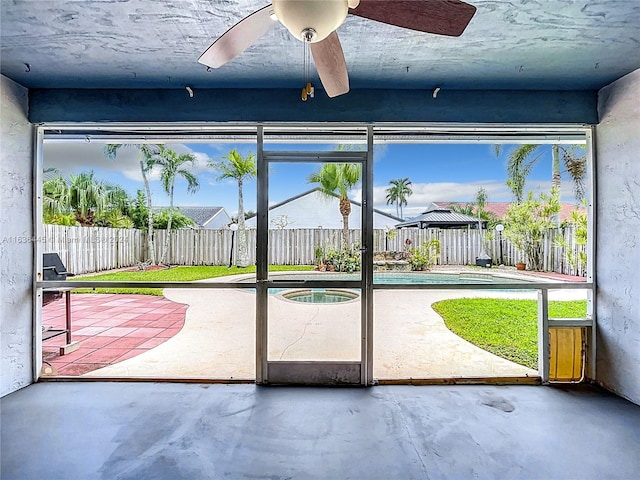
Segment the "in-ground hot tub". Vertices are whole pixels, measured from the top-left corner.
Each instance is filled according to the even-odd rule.
[[[332,289],[320,289],[316,290],[309,289],[286,291],[281,294],[283,298],[292,301],[303,303],[311,303],[322,304],[341,303],[351,301],[360,298],[358,294],[352,291]]]

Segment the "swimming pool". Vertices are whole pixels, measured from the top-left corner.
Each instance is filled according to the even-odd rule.
[[[374,284],[381,285],[396,285],[405,284],[409,285],[448,284],[509,284],[520,285],[533,282],[532,280],[489,273],[463,272],[459,273],[421,272],[374,272]],[[348,274],[344,273],[332,273],[288,272],[282,275],[272,275],[271,280],[290,281],[320,281],[333,280],[337,281],[360,280],[359,273]],[[268,288],[268,295],[276,295],[295,290],[295,288],[276,288]],[[317,298],[312,296],[307,299],[301,299],[297,301],[307,301],[311,303],[324,303],[323,294],[318,293]],[[495,291],[522,292],[531,291],[525,287],[518,288],[493,289]],[[255,278],[245,278],[239,281],[245,283],[253,282]],[[330,288],[314,288],[313,292],[324,292]],[[243,291],[255,293],[255,289],[249,288]]]
[[[512,283],[514,284],[527,283],[528,280],[493,274],[469,273],[470,272],[458,273],[415,272],[414,273],[398,272],[382,272],[373,274],[374,283],[381,284],[463,284],[467,283],[478,284],[499,284]]]
[[[460,273],[415,272],[374,272],[373,279],[375,284],[517,284],[530,283],[531,280],[506,276],[495,274],[466,272]],[[343,281],[360,279],[359,273],[350,274],[344,273],[330,273],[288,272],[283,275],[273,275],[271,280],[290,281],[321,281],[328,280]],[[254,279],[244,279],[240,282],[252,282]],[[270,289],[270,291],[275,290],[281,291],[282,289]]]

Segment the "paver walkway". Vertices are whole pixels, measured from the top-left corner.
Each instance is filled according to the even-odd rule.
[[[161,344],[179,332],[183,326],[188,305],[177,303],[160,296],[119,294],[72,294],[72,341],[80,341],[80,348],[76,351],[60,357],[58,348],[65,343],[65,335],[60,335],[43,342],[43,360],[51,365],[59,375],[76,376],[137,356]],[[43,307],[42,320],[43,326],[55,328],[65,328],[65,300],[62,298]]]

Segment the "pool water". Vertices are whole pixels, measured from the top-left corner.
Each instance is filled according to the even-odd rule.
[[[516,284],[529,283],[526,279],[506,277],[498,275],[489,274],[459,273],[461,274],[449,273],[417,272],[413,273],[399,272],[395,273],[389,272],[381,273],[375,272],[373,278],[375,284],[470,284]],[[361,278],[359,274],[333,273],[326,274],[320,273],[316,274],[294,273],[283,277],[276,277],[282,279],[288,278],[298,280],[334,280],[338,281],[353,280],[358,280]],[[284,289],[273,288],[275,289],[269,289],[269,293],[278,293]]]
[[[402,272],[375,272],[374,277],[374,284],[527,284],[528,280],[497,275],[468,272],[458,274],[452,273],[416,272],[412,273]],[[359,298],[359,294],[351,291],[326,289],[322,288],[316,289],[293,290],[289,288],[268,288],[269,295],[281,294],[288,300],[304,303],[341,303]],[[360,273],[349,274],[343,273],[321,273],[313,274],[293,272],[284,276],[278,276],[279,279],[312,280],[338,280],[360,280]],[[516,292],[527,291],[526,286],[522,289],[509,289],[504,291]],[[253,279],[244,279],[243,282],[249,282]],[[248,289],[245,291],[255,292],[255,289]]]
[[[513,278],[490,274],[459,273],[461,274],[441,273],[418,272],[416,273],[374,273],[374,283],[383,284],[460,284],[465,283],[488,284],[501,283],[499,284],[510,283],[527,283],[527,280]]]
[[[282,294],[283,297],[289,300],[305,303],[323,304],[332,303],[340,303],[353,300],[359,297],[357,293],[340,290],[297,290],[295,291],[290,291]]]

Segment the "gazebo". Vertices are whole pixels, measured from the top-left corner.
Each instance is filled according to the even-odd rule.
[[[480,221],[475,217],[465,214],[453,211],[449,208],[432,203],[426,211],[415,217],[399,223],[395,225],[395,229],[410,228],[418,228],[422,229],[431,228],[453,229],[468,228],[478,228],[479,223],[485,230],[487,221]]]

